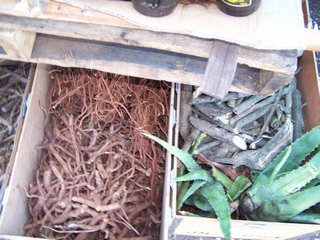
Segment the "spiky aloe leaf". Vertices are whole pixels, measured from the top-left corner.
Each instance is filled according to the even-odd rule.
[[[194,205],[199,209],[203,211],[210,212],[214,211],[212,207],[204,196],[200,194],[195,194],[193,198]]]
[[[199,215],[191,212],[185,211],[179,211],[179,213],[183,216],[198,217],[202,217]]]
[[[184,197],[186,194],[191,184],[191,182],[187,182],[189,181],[185,182],[179,182],[181,183],[179,188],[177,188],[178,194],[177,200],[179,202],[177,203],[181,202]],[[179,210],[181,207],[178,207]],[[184,203],[185,201],[185,200],[183,201]],[[179,203],[178,205],[179,206]]]
[[[287,221],[291,222],[300,223],[305,223],[316,224],[320,224],[320,214],[313,214],[305,213],[301,213],[293,217],[288,219]]]
[[[180,209],[183,205],[185,201],[199,189],[207,182],[205,181],[194,181],[192,185],[190,187],[186,192],[184,195],[178,197],[178,209]]]
[[[251,182],[247,177],[243,176],[238,176],[234,182],[233,183],[228,190],[227,194],[232,201],[235,201],[244,191],[250,187],[252,183]]]
[[[200,165],[193,159],[192,155],[180,149],[175,147],[159,138],[152,135],[144,132],[143,135],[155,141],[176,157],[184,164],[188,171],[192,171],[201,169]]]
[[[190,154],[194,154],[195,151],[204,139],[205,139],[206,135],[205,133],[201,133],[197,139],[196,139],[192,145],[190,150]]]
[[[230,211],[228,201],[224,191],[223,187],[220,182],[215,182],[215,183],[206,187],[203,187],[200,191],[202,195],[206,198],[214,210],[218,218],[220,225],[220,227],[224,235],[227,239],[231,239],[231,232],[230,230],[231,226],[231,222]]]
[[[291,194],[287,196],[281,197],[268,201],[263,202],[260,206],[250,213],[248,215],[249,218],[254,220],[275,221],[285,221],[295,216],[309,208],[320,202],[320,186],[316,186],[308,189]]]
[[[302,166],[296,169],[291,171],[283,176],[277,179],[269,185],[270,187],[270,198],[274,197],[283,196],[299,191],[303,187],[312,180],[316,178],[320,175],[320,151],[308,162]]]
[[[301,190],[304,190],[315,186],[320,183],[320,178],[318,178],[320,177],[316,178],[311,181],[302,188]]]
[[[221,183],[224,187],[228,189],[229,188],[230,188],[233,183],[233,181],[221,171],[214,167],[212,167],[212,176]]]
[[[261,172],[259,176],[250,190],[249,194],[252,196],[261,188],[270,181],[270,177],[272,176],[275,178],[283,173],[288,172],[299,166],[305,158],[319,146],[320,142],[320,126],[314,128],[309,132],[305,134],[293,143],[283,151]],[[288,153],[289,152],[289,156],[286,156]]]
[[[213,182],[214,180],[208,171],[201,169],[199,170],[193,171],[186,174],[182,176],[176,178],[175,181],[179,182],[184,181],[193,181],[200,180],[208,182]]]

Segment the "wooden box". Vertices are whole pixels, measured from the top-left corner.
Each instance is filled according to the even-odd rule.
[[[37,162],[39,151],[35,148],[42,143],[44,135],[44,113],[42,109],[46,109],[48,107],[47,96],[50,84],[50,80],[48,72],[51,68],[49,65],[39,64],[36,69],[35,74],[34,81],[31,92],[29,102],[29,106],[26,114],[25,121],[22,131],[18,149],[16,155],[10,182],[3,201],[4,206],[2,214],[0,218],[0,238],[11,239],[23,238],[24,232],[23,228],[29,217],[29,212],[27,204],[28,200],[24,189],[27,189],[30,182],[34,180],[37,167]],[[172,143],[172,137],[174,118],[174,112],[175,84],[172,84],[171,89],[169,113],[168,141]],[[171,155],[167,154],[166,162],[171,162]],[[165,172],[169,172],[167,168]]]
[[[166,190],[171,193],[168,197],[169,204],[166,207],[164,215],[166,216],[166,222],[163,223],[163,240],[172,239],[176,240],[195,239],[203,239],[224,238],[220,228],[219,223],[217,219],[193,217],[187,217],[176,214],[176,197],[177,195],[176,184],[174,180],[177,171],[177,159],[173,158],[173,162],[171,163],[172,169],[170,173],[170,189]],[[320,225],[302,224],[254,221],[236,220],[232,220],[231,226],[232,238],[237,239],[315,239],[316,235],[320,233]],[[302,102],[306,104],[303,109],[306,131],[307,131],[320,124],[320,89],[314,53],[306,51],[299,61],[300,66],[302,67],[300,72],[297,76],[297,84],[302,96]],[[179,129],[175,129],[175,143],[177,146]],[[179,112],[180,103],[179,93],[178,95],[178,107],[177,112]],[[177,116],[177,124],[179,121],[179,116]]]
[[[18,119],[18,123],[15,134],[14,139],[14,144],[10,158],[8,163],[7,166],[4,178],[2,184],[0,192],[1,211],[0,216],[2,213],[2,209],[5,203],[1,202],[4,195],[7,191],[6,189],[9,183],[11,175],[12,169],[19,144],[21,133],[25,118],[25,114],[29,104],[28,100],[29,98],[34,77],[35,69],[35,65],[31,65],[31,66],[28,77],[28,81],[24,90],[24,93],[20,110],[20,113]]]

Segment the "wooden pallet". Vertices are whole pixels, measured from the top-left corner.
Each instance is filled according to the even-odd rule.
[[[143,77],[151,79],[162,80],[200,86],[202,81],[212,45],[214,40],[202,39],[184,35],[164,33],[160,33],[144,30],[88,23],[71,22],[6,15],[0,15],[1,26],[18,31],[37,33],[32,55],[29,57],[0,54],[0,57],[5,58],[58,65],[62,66],[91,68],[120,74]],[[253,94],[271,94],[291,80],[297,67],[297,51],[293,50],[274,51],[268,50],[258,50],[240,46],[236,76],[229,90]]]
[[[26,59],[28,60],[31,56],[36,35],[36,33],[34,32],[30,32],[22,30],[18,30],[10,29],[0,28],[0,53],[6,55],[10,58],[17,58]]]

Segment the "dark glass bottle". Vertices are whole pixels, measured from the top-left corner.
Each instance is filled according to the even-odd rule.
[[[261,1],[262,0],[217,0],[217,4],[218,8],[227,14],[233,16],[238,16],[240,17],[249,15],[256,11],[260,5]]]
[[[174,10],[178,3],[178,0],[132,0],[133,7],[139,12],[144,15],[154,17],[160,17],[165,16],[169,14]]]

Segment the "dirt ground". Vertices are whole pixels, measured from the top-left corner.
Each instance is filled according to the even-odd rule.
[[[309,0],[309,6],[311,18],[313,19],[313,21],[317,23],[319,29],[320,25],[320,4],[319,0]],[[317,57],[318,73],[320,77],[319,71],[320,67],[320,52],[317,52],[316,55]]]

